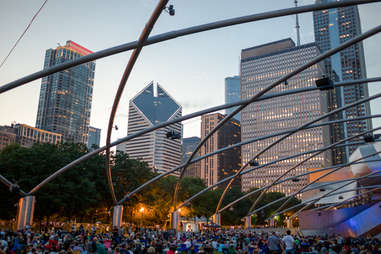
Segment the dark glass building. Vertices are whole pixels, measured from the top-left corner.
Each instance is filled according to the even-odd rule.
[[[235,174],[241,168],[241,151],[240,147],[236,147],[231,150],[210,156],[200,161],[201,163],[201,177],[207,186],[210,186],[227,177]],[[219,149],[241,142],[241,129],[240,122],[233,118],[228,121],[207,140],[200,150],[200,155],[202,156],[206,154],[214,152]],[[227,116],[218,113],[214,113],[201,116],[201,140],[222,120]],[[233,185],[240,186],[240,179],[233,181]],[[219,186],[222,187],[228,184],[226,183]]]
[[[191,155],[192,154],[194,150],[200,142],[201,139],[198,137],[190,137],[188,138],[183,138],[182,149],[182,163],[185,163]],[[201,174],[200,161],[199,161],[189,165],[184,173],[184,176],[195,177],[200,177],[201,179]],[[194,157],[193,159],[197,158],[199,157],[199,153],[197,153]]]
[[[240,76],[232,76],[234,77],[229,77],[225,78],[225,103],[231,103],[239,101],[241,97],[240,96]],[[236,107],[232,108],[229,108],[225,110],[226,114],[230,114]],[[240,121],[241,113],[239,113],[234,116],[236,120]]]
[[[181,151],[182,123],[177,123],[143,135],[121,144],[116,149],[127,153],[130,157],[144,161],[155,171],[161,173],[166,172],[180,164],[182,156]],[[182,113],[182,108],[158,83],[156,87],[152,81],[143,90],[130,100],[128,122],[128,136],[134,133],[166,121],[181,117]],[[173,132],[177,137],[168,135]]]
[[[358,8],[357,6],[350,6],[341,8],[318,11],[313,12],[315,40],[320,50],[323,52],[336,47],[344,42],[353,38],[361,34],[361,26]],[[363,44],[360,42],[332,56],[324,61],[324,64],[328,75],[337,81],[353,80],[366,78],[366,68],[365,64]],[[330,96],[332,109],[351,103],[369,96],[367,83],[361,85],[356,85],[341,87],[335,90]],[[372,124],[371,119],[359,121],[353,121],[337,126],[332,130],[334,141],[355,135],[368,129],[372,129]],[[339,118],[353,118],[368,115],[370,115],[370,106],[368,102],[344,111],[343,114],[334,117]],[[346,161],[351,153],[356,150],[357,146],[351,146],[345,149],[344,154],[339,151],[334,158],[334,163],[342,163]],[[316,0],[316,3],[321,3],[334,2],[337,0]]]
[[[95,62],[89,62],[42,78],[36,124],[37,128],[61,134],[63,135],[63,141],[68,142],[88,144],[88,135],[94,80]],[[83,47],[72,41],[67,41],[65,46],[60,46],[55,49],[47,49],[45,56],[44,69],[49,68],[62,63],[73,60],[93,52]]]
[[[89,126],[89,135],[87,147],[90,149],[92,149],[94,145],[99,148],[100,146],[101,129]]]

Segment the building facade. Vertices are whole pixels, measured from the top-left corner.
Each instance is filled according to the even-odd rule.
[[[241,151],[240,147],[235,147],[234,149],[230,150],[210,156],[200,161],[201,163],[201,177],[207,186],[210,186],[229,176],[233,175],[241,168]],[[240,122],[232,118],[227,122],[208,139],[202,147],[201,145],[200,154],[202,156],[214,152],[219,149],[241,142],[241,129]],[[219,113],[214,113],[201,116],[201,139],[203,139],[219,122],[223,120],[226,116]],[[240,186],[240,179],[233,181],[233,185]],[[220,185],[219,187],[224,187],[227,183]]]
[[[358,8],[357,6],[350,6],[341,8],[318,11],[313,12],[315,40],[320,50],[323,52],[336,47],[344,42],[353,38],[361,34],[361,26]],[[362,79],[366,78],[366,68],[365,64],[363,44],[360,42],[332,56],[324,61],[325,67],[328,75],[339,81]],[[367,84],[339,87],[332,94],[333,107],[341,107],[344,105],[349,104],[369,96],[368,88]],[[367,120],[355,121],[348,122],[336,127],[336,140],[355,135],[368,129],[372,128],[371,118]],[[352,118],[370,115],[370,105],[367,101],[366,103],[348,109],[335,118]],[[357,146],[351,146],[346,148],[343,156],[341,151],[333,158],[335,163],[341,163],[346,162],[352,152],[356,150]],[[337,0],[316,0],[316,3],[322,3],[333,2]]]
[[[101,129],[89,126],[89,134],[88,143],[87,145],[88,149],[93,149],[93,146],[95,146],[99,148],[100,146]]]
[[[36,143],[44,143],[57,144],[62,143],[62,135],[60,134],[47,131],[40,129],[24,124],[13,124],[10,126],[0,126],[0,149],[2,149],[5,145],[13,143],[17,143],[23,147],[30,147]]]
[[[240,101],[241,97],[240,92],[240,76],[232,76],[234,77],[229,77],[225,78],[225,103],[231,103],[235,102]],[[236,110],[236,107],[232,107],[234,108],[229,108],[225,111],[227,115],[234,111],[235,108]],[[240,121],[240,119],[241,113],[239,113],[234,116],[236,120]]]
[[[317,90],[297,94],[284,96],[253,103],[246,107],[241,113],[242,142],[255,138],[295,128],[319,116],[327,110],[327,101],[325,92]],[[317,46],[313,43],[302,45],[296,47],[294,42],[289,38],[286,39],[242,50],[241,57],[241,99],[248,99],[286,74],[309,61],[319,54]],[[260,156],[257,162],[262,165],[278,159],[310,150],[315,150],[329,144],[329,132],[327,128],[320,127],[297,132],[272,148]],[[282,161],[275,164],[258,169],[242,175],[242,190],[247,191],[254,187],[258,188],[271,183],[280,175],[299,162],[308,155]],[[269,93],[279,92],[315,86],[315,80],[322,77],[322,66],[314,65],[288,80],[286,84],[282,84],[273,89]],[[248,163],[257,153],[281,137],[277,136],[242,146],[242,164]],[[295,175],[307,172],[309,168],[317,168],[330,163],[330,155],[322,153],[292,171],[289,175]],[[307,177],[301,177],[298,182],[285,182],[272,188],[272,191],[278,191],[288,194],[297,190],[309,182]]]
[[[14,128],[13,128],[10,126],[0,126],[0,150],[1,150],[8,145],[13,144],[11,143],[16,143],[16,134]]]
[[[182,147],[182,163],[185,163],[191,155],[201,140],[199,137],[191,137],[187,138],[183,138]],[[184,176],[195,177],[200,177],[201,179],[201,168],[200,161],[199,161],[189,165],[184,173]],[[196,154],[193,159],[195,159],[199,157],[199,153]]]
[[[151,132],[135,138],[118,146],[117,150],[125,152],[132,158],[139,159],[148,163],[151,168],[159,173],[166,172],[177,166],[181,163],[182,153],[181,139],[182,135],[182,123],[177,123]],[[156,87],[152,81],[143,90],[130,100],[128,122],[128,131],[127,136],[166,121],[181,117],[182,113],[182,108],[158,83]],[[174,138],[167,135],[172,132],[180,137]]]
[[[89,62],[42,78],[37,116],[36,127],[45,130],[61,134],[63,135],[64,142],[82,143],[87,145],[88,139],[89,126],[94,80],[95,62]],[[65,46],[60,46],[55,49],[47,49],[45,56],[44,69],[49,68],[62,63],[73,60],[92,53],[93,52],[79,45],[72,41],[67,41]]]

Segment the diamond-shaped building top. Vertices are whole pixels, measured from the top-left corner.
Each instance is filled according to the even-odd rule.
[[[160,173],[165,172],[177,166],[181,163],[181,139],[170,139],[165,135],[169,132],[175,132],[178,136],[182,137],[182,123],[176,123],[135,138],[125,143],[118,146],[117,150],[126,152],[132,158],[139,159],[148,163],[151,168]],[[166,121],[181,117],[182,113],[182,107],[158,84],[155,86],[154,82],[151,82],[131,100],[129,106],[128,129],[128,135],[129,135]]]
[[[164,122],[170,119],[181,107],[158,83],[157,86],[157,90],[156,94],[154,88],[154,83],[152,82],[147,86],[137,95],[131,100],[136,106],[152,124]]]

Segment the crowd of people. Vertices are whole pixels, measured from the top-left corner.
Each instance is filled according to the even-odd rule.
[[[341,253],[356,254],[381,254],[381,241],[375,238],[344,238],[340,235],[307,237],[300,235],[292,235],[289,230],[284,236],[276,232],[268,233],[259,233],[254,229],[249,230],[239,229],[217,229],[198,232],[177,232],[146,228],[128,228],[124,230],[118,230],[108,233],[93,230],[87,231],[81,225],[78,229],[72,228],[71,233],[58,228],[47,229],[40,232],[34,232],[30,228],[22,231],[15,232],[7,230],[0,230],[0,254],[9,253],[39,253],[74,253],[78,254],[95,253],[103,254],[107,253],[116,254],[140,254],[153,253],[164,254],[187,253],[205,253],[210,254],[214,253],[229,254],[237,253],[258,254],[304,254],[308,253],[315,254],[337,254]]]

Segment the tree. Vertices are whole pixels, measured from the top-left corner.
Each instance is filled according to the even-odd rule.
[[[48,218],[55,214],[60,214],[70,219],[75,216],[83,217],[87,210],[94,205],[104,201],[103,194],[105,189],[105,184],[101,184],[99,180],[101,178],[105,179],[105,172],[103,155],[95,155],[93,158],[77,165],[47,184],[35,193],[36,197],[35,218],[40,221],[44,216]],[[66,144],[57,145],[47,144],[36,144],[29,148],[24,148],[17,145],[12,145],[5,148],[0,152],[0,173],[9,179],[16,181],[24,191],[28,191],[57,170],[74,160],[82,156],[87,153],[87,148],[81,144]],[[0,216],[7,218],[13,217],[16,214],[13,205],[19,197],[12,195],[9,200],[2,200],[9,196],[6,189],[2,187],[1,192],[1,203],[7,204],[7,213],[2,213]]]
[[[280,201],[267,207],[260,211],[254,215],[254,223],[259,225],[263,225],[266,224],[266,219],[271,217],[273,216],[275,211],[284,203]],[[285,194],[280,192],[267,192],[263,197],[257,204],[255,209],[266,205],[274,201],[282,198],[285,197]],[[300,203],[301,202],[297,198],[293,197],[284,208],[285,209],[295,205],[296,204]],[[282,215],[278,217],[277,224],[278,222],[279,226],[284,225],[284,221],[285,217],[282,213]],[[249,198],[252,203],[259,197],[260,192],[258,192]],[[249,191],[250,193],[258,188],[255,188]]]

